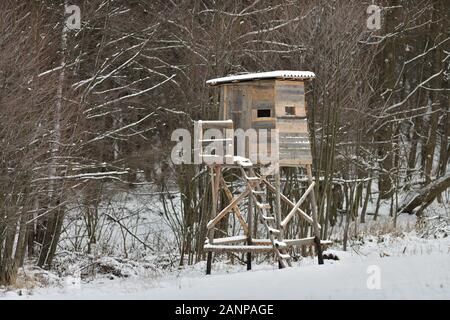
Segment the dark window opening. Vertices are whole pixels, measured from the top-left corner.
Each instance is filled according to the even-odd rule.
[[[257,112],[257,117],[260,118],[270,118],[271,116],[271,110],[269,109],[258,109]]]
[[[295,116],[295,107],[291,106],[286,106],[285,109],[285,115],[290,116]]]

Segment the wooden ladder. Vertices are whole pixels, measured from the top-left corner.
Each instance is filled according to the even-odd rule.
[[[253,168],[248,168],[248,175],[244,166],[241,166],[242,174],[250,191],[250,195],[256,208],[257,216],[266,230],[273,248],[273,250],[276,255],[281,267],[284,268],[292,266],[291,262],[292,258],[286,251],[287,246],[285,242],[283,242],[283,232],[277,225],[276,219],[271,212],[271,206],[267,203],[266,194],[267,194],[265,186],[263,182],[264,177],[257,177]]]
[[[195,123],[194,134],[195,139],[194,144],[194,155],[198,161],[210,165],[217,164],[232,163],[234,156],[234,126],[232,120],[216,121],[204,121],[200,120]],[[217,143],[225,147],[224,154],[215,155],[204,154],[204,144],[209,144],[211,143]],[[208,129],[215,129],[222,132],[222,138],[206,139],[204,137],[204,130]]]

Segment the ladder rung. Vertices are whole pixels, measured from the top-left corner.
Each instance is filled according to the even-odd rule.
[[[233,161],[238,163],[240,166],[245,167],[252,167],[253,165],[251,161],[249,159],[238,156],[234,156],[233,159]]]
[[[200,157],[205,158],[223,158],[223,156],[216,155],[204,154],[200,154]]]
[[[200,140],[198,141],[203,143],[204,142],[229,142],[234,140],[232,139],[202,139],[204,140]]]
[[[271,234],[280,234],[280,230],[268,227],[270,228],[268,229]]]
[[[267,221],[275,221],[275,219],[276,218],[272,217],[265,216],[263,214],[262,219],[263,219]]]
[[[205,121],[199,120],[198,123],[203,129],[214,128],[228,128],[232,129],[233,127],[233,122],[232,120],[228,120],[210,121]]]
[[[267,209],[267,210],[271,209],[271,206],[270,205],[266,203],[262,203],[256,202],[256,205],[261,209]]]
[[[221,159],[225,161],[225,159],[234,157],[231,155],[217,155],[203,154],[198,155],[202,158],[217,159]]]
[[[259,191],[253,190],[253,192],[252,190],[253,194],[258,195],[264,195],[267,193],[264,191]]]
[[[280,254],[280,256],[279,254],[280,258],[284,259],[288,260],[286,259],[291,259],[292,257],[288,254]]]
[[[288,245],[284,242],[279,241],[275,241],[274,243],[277,248],[286,248],[287,246]]]

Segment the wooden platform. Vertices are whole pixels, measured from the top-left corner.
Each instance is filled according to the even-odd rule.
[[[254,252],[258,253],[273,252],[274,248],[270,239],[252,239],[252,245],[231,245],[234,243],[238,243],[245,242],[248,238],[245,236],[241,236],[237,237],[223,238],[214,239],[213,244],[209,244],[207,240],[204,246],[204,250],[210,252],[222,253],[229,252],[240,252],[238,253]],[[298,239],[287,239],[283,241],[287,247],[300,246],[310,246],[315,244],[315,237],[308,237],[310,238]],[[325,249],[333,244],[333,242],[329,240],[320,240],[321,247]]]

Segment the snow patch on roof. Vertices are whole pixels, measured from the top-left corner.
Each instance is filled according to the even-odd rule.
[[[213,86],[215,85],[236,82],[257,80],[266,79],[284,79],[301,80],[312,79],[316,77],[314,73],[309,71],[289,71],[286,70],[282,71],[273,71],[269,72],[253,73],[238,75],[230,76],[208,80],[206,84]]]

